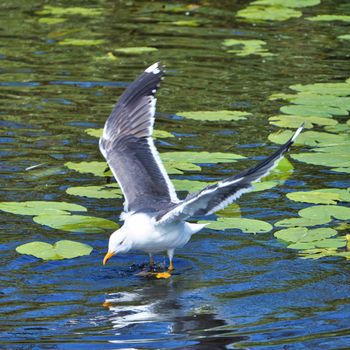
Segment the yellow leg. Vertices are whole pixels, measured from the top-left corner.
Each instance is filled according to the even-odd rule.
[[[170,272],[174,270],[174,269],[171,259],[170,261],[168,269],[168,272]]]

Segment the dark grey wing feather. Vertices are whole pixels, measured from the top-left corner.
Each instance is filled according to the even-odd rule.
[[[156,100],[155,95],[165,71],[159,63],[155,63],[144,71],[134,82],[130,84],[119,100],[106,122],[99,144],[101,152],[107,161],[125,196],[124,211],[136,211],[142,209],[158,208],[160,203],[174,203],[178,202],[175,190],[168,176],[160,159],[152,138]]]
[[[282,146],[274,153],[258,164],[236,175],[219,182],[216,184],[210,185],[199,191],[188,195],[185,200],[177,204],[167,211],[166,210],[158,215],[157,220],[160,223],[176,220],[183,220],[191,216],[204,215],[211,214],[227,206],[244,193],[249,191],[252,187],[252,183],[257,181],[268,174],[278,163],[278,162],[289,149],[303,128],[303,124],[296,132],[291,139]]]

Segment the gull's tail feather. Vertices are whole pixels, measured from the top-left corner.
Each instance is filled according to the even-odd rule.
[[[183,220],[192,216],[211,214],[224,208],[238,198],[244,193],[249,191],[252,187],[252,183],[256,182],[267,175],[277,165],[279,161],[289,149],[303,129],[305,124],[303,123],[291,138],[274,153],[256,165],[236,175],[232,176],[217,183],[206,187],[200,191],[188,195],[186,199],[175,205],[170,210],[166,210],[160,213],[157,218],[158,223],[162,223],[170,221]]]

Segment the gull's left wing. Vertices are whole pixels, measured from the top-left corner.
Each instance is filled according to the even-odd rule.
[[[290,140],[289,140],[274,153],[264,160],[253,167],[246,170],[234,176],[230,177],[215,184],[206,187],[200,191],[189,194],[184,200],[177,204],[172,206],[170,210],[165,210],[158,215],[156,219],[157,223],[160,224],[171,221],[184,220],[192,216],[204,215],[208,215],[222,209],[233,202],[233,201],[252,188],[252,184],[268,174],[278,163],[283,156],[289,149],[304,127],[302,124],[298,129]]]
[[[162,163],[152,138],[156,101],[155,96],[164,72],[163,68],[159,63],[155,63],[144,71],[134,82],[130,84],[119,100],[106,122],[99,144],[100,150],[108,163],[125,196],[124,211],[136,211],[142,209],[159,209],[170,203],[177,203],[178,199],[174,188]]]

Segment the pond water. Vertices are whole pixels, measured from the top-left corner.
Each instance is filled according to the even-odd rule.
[[[253,8],[249,1],[220,1],[167,2],[94,0],[89,2],[13,0],[0,2],[0,23],[1,169],[1,202],[48,201],[68,202],[84,206],[88,210],[79,214],[118,221],[123,202],[121,198],[93,198],[67,194],[66,189],[75,186],[104,186],[108,178],[70,170],[64,163],[104,161],[98,149],[98,140],[84,131],[89,128],[101,128],[113,105],[127,85],[150,64],[160,61],[167,65],[167,75],[158,94],[156,129],[170,132],[173,137],[157,138],[159,152],[184,151],[232,152],[246,157],[233,163],[205,162],[199,170],[186,170],[170,177],[179,180],[213,181],[240,171],[273,152],[278,147],[267,138],[280,129],[267,119],[280,114],[279,108],[291,102],[269,98],[275,93],[296,94],[288,87],[295,84],[344,83],[350,76],[349,1],[306,1],[309,7],[292,7],[302,1],[286,1],[291,7],[269,7],[266,12],[279,14],[268,21],[251,20],[238,16],[240,10]],[[350,340],[350,307],[349,262],[339,252],[346,254],[346,216],[315,227],[334,228],[343,225],[336,233],[343,246],[333,256],[305,259],[301,250],[288,248],[286,242],[273,236],[281,227],[254,234],[229,227],[225,230],[215,230],[209,226],[193,237],[189,244],[176,252],[174,276],[166,280],[148,279],[137,275],[149,259],[144,253],[134,252],[113,258],[107,266],[101,266],[111,229],[81,229],[63,230],[33,222],[33,215],[21,215],[0,211],[0,235],[2,262],[0,270],[0,349],[344,349],[348,349]],[[262,220],[271,224],[297,216],[298,210],[309,207],[310,203],[292,201],[285,195],[292,192],[329,188],[345,189],[350,187],[348,158],[332,168],[348,167],[337,171],[323,165],[305,163],[287,156],[295,170],[278,186],[247,194],[238,200],[240,215],[245,218]],[[90,245],[94,249],[90,255],[71,259],[45,261],[15,252],[17,246],[34,241],[53,243],[60,240],[72,240]],[[208,122],[181,117],[181,111],[199,111],[236,110],[250,113],[244,120]],[[325,14],[345,16],[340,20],[309,20]],[[290,154],[310,152],[309,144],[294,146]],[[128,47],[152,47],[142,53],[117,51]],[[345,112],[329,118],[345,125],[348,118]],[[227,217],[239,215],[235,206],[224,213]],[[327,124],[323,119],[313,130],[322,132]],[[229,40],[261,40],[235,44]],[[164,264],[164,257],[157,256],[157,263]],[[341,207],[348,207],[349,201],[340,201]],[[329,155],[329,160],[339,157],[336,152]]]

